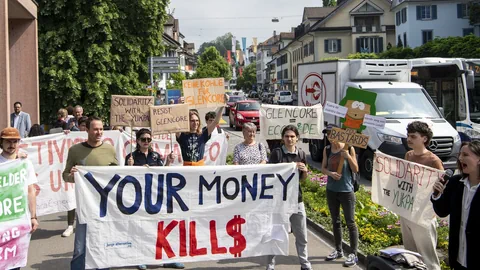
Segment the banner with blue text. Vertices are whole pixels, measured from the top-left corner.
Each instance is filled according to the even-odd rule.
[[[173,262],[199,261],[258,256],[273,254],[280,255],[288,255],[288,227],[290,215],[298,211],[298,190],[299,178],[295,163],[279,164],[236,166],[173,167],[138,167],[133,171],[126,167],[79,167],[79,172],[75,173],[78,222],[87,224],[86,264],[88,269],[139,265],[144,264],[152,265]]]

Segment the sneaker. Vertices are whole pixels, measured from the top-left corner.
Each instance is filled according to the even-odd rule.
[[[166,268],[182,269],[186,268],[185,267],[184,264],[180,263],[166,263],[168,264],[164,264],[163,267]]]
[[[338,251],[336,250],[334,251],[330,254],[327,256],[325,260],[328,261],[337,260],[335,259],[341,258],[343,257],[343,253],[342,251]]]
[[[348,255],[346,261],[344,262],[344,266],[348,267],[355,266],[358,262],[358,257],[354,254],[352,253]]]
[[[145,265],[140,265],[139,264],[138,269],[142,270],[146,270],[147,268],[147,266]]]
[[[66,230],[62,233],[62,237],[67,237],[71,235],[74,231],[73,225],[69,225]]]

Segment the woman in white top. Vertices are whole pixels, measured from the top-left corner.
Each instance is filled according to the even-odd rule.
[[[257,126],[251,123],[245,123],[243,126],[243,130],[244,142],[241,143],[235,146],[234,153],[234,159],[233,161],[235,165],[263,164],[267,164],[267,158],[266,147],[261,143],[255,141]]]

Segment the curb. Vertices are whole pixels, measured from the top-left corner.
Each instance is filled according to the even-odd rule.
[[[329,243],[333,244],[334,242],[334,237],[332,233],[326,229],[321,225],[314,222],[314,221],[307,217],[307,225],[309,226],[317,233],[325,239],[328,240]],[[357,256],[360,264],[364,265],[362,266],[367,266],[367,255],[365,255],[362,251],[358,250],[357,252]],[[346,242],[342,240],[342,248],[350,254],[353,250]]]

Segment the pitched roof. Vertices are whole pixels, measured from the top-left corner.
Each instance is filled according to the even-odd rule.
[[[334,7],[305,7],[304,10],[303,17],[303,21],[304,21],[308,19],[320,19],[325,17],[336,8]]]
[[[294,39],[295,37],[294,33],[292,32],[281,32],[280,35],[280,39]]]

